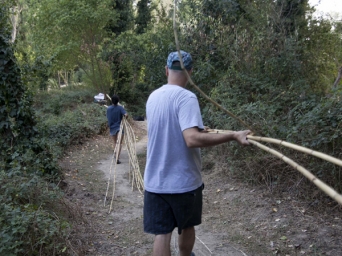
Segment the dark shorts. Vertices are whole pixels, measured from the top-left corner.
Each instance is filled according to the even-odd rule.
[[[181,230],[201,224],[202,210],[202,191],[205,185],[202,185],[195,190],[189,192],[178,194],[158,194],[145,191],[144,196],[144,231],[155,235],[171,233],[175,227],[178,227],[178,234],[181,234]]]
[[[119,130],[114,130],[110,131],[110,136],[114,136],[118,134],[120,130],[118,129]],[[122,131],[122,134],[124,134],[124,131]]]

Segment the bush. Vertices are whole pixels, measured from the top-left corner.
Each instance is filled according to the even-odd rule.
[[[231,108],[226,107],[256,130],[256,135],[280,139],[313,149],[341,159],[342,145],[341,135],[342,116],[340,112],[342,105],[339,92],[328,98],[309,97],[293,100],[292,104],[296,106],[292,108],[284,107],[280,110],[278,106],[284,106],[283,97],[271,103],[266,104],[261,101],[238,106],[233,104]],[[219,146],[213,151],[206,154],[213,154],[221,160],[220,165],[229,165],[229,173],[233,176],[248,182],[265,184],[272,190],[277,187],[274,191],[295,193],[299,197],[304,197],[309,200],[318,194],[311,191],[318,189],[314,186],[296,170],[279,159],[263,150],[252,147],[247,149],[233,143]],[[281,146],[270,144],[268,146],[282,153],[307,169],[320,179],[338,191],[342,192],[341,168],[330,163],[309,155]],[[232,130],[248,129],[234,119],[226,116],[222,111],[218,111],[215,107],[207,106],[203,112],[205,125],[209,123],[213,128]],[[230,98],[222,104],[229,102],[234,102],[234,98]],[[331,201],[330,197],[320,202]]]
[[[38,116],[46,114],[51,114],[58,115],[62,112],[66,110],[71,110],[75,108],[78,104],[85,103],[89,103],[93,102],[95,95],[99,93],[92,89],[80,86],[78,87],[67,87],[62,89],[39,92],[35,95],[34,100],[34,107],[36,111]]]
[[[38,124],[38,128],[41,133],[41,135],[45,141],[53,151],[56,157],[60,157],[65,149],[73,144],[77,144],[82,143],[84,139],[103,132],[107,128],[106,108],[94,103],[89,104],[80,104],[72,111],[68,110],[58,115],[46,115],[42,116]]]
[[[10,176],[1,171],[0,176],[0,224],[1,228],[0,235],[0,255],[59,255],[66,251],[67,247],[66,242],[71,226],[66,218],[65,213],[61,214],[63,195],[57,186],[52,183],[48,183],[39,177],[33,174],[27,175],[16,175]]]
[[[71,231],[77,229],[77,221],[82,219],[74,205],[69,204],[64,198],[63,193],[56,184],[61,180],[56,168],[56,159],[73,143],[81,143],[83,139],[102,132],[106,126],[106,108],[92,102],[95,93],[88,89],[80,87],[75,90],[66,89],[47,92],[39,92],[35,98],[34,110],[39,116],[35,129],[37,135],[18,145],[12,151],[10,164],[6,164],[6,173],[4,169],[5,163],[0,161],[0,255],[52,255],[71,254],[70,250],[82,252],[83,248],[69,237]],[[49,169],[57,171],[47,173]]]

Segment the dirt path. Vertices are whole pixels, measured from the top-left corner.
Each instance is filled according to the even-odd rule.
[[[297,255],[326,255],[337,256],[342,255],[342,209],[327,198],[323,208],[318,208],[314,205],[307,202],[303,202],[288,192],[273,193],[266,185],[252,186],[233,179],[227,174],[229,167],[215,164],[216,159],[210,168],[204,168],[203,175],[205,186],[202,224],[195,229],[197,237],[194,250],[197,256],[220,255],[230,256]],[[127,152],[123,149],[121,157],[122,164],[117,165],[115,196],[113,203],[113,210],[109,214],[109,206],[113,189],[109,189],[106,206],[104,206],[104,201],[112,158],[112,147],[109,136],[99,136],[87,141],[81,145],[77,145],[67,153],[61,164],[65,171],[65,180],[67,184],[66,194],[70,201],[78,205],[85,219],[79,222],[83,228],[75,229],[75,236],[79,238],[79,243],[83,245],[84,250],[77,255],[107,256],[112,255],[135,255],[144,256],[151,255],[154,236],[143,233],[143,198],[137,189],[132,190],[128,174],[129,166]],[[146,123],[137,121],[134,125],[138,139],[137,148],[138,154],[144,155],[146,150]],[[176,243],[173,237],[172,244],[173,256],[177,255]],[[145,165],[141,161],[141,169]]]

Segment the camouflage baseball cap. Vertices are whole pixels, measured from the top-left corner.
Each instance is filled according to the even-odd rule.
[[[176,61],[180,62],[179,56],[177,51],[170,53],[167,60],[167,66],[169,69],[176,70],[182,70],[181,66],[172,64]],[[181,54],[184,66],[187,70],[191,70],[192,68],[192,58],[190,54],[186,52],[181,50],[180,52]]]

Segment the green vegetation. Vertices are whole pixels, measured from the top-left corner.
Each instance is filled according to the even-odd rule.
[[[135,20],[136,26],[136,33],[139,34],[145,33],[148,25],[151,21],[151,12],[150,8],[151,0],[140,0],[137,4],[137,16]]]
[[[78,88],[77,91],[62,90],[46,92],[42,91],[35,96],[35,106],[31,91],[22,82],[20,71],[10,43],[9,31],[5,17],[6,7],[1,7],[0,11],[1,17],[0,45],[1,79],[0,86],[1,122],[0,131],[1,135],[0,176],[0,255],[57,255],[69,253],[70,249],[79,250],[70,237],[73,225],[81,218],[72,205],[65,200],[63,194],[58,185],[61,180],[60,172],[57,161],[67,147],[74,143],[80,142],[84,138],[100,132],[106,122],[104,107],[94,104],[84,104],[93,100],[94,90]]]
[[[60,158],[65,149],[70,146],[80,144],[85,139],[101,133],[106,130],[107,125],[106,120],[106,108],[97,104],[93,103],[93,96],[95,95],[93,90],[77,88],[76,90],[51,91],[47,93],[40,93],[36,98],[36,107],[39,101],[39,107],[36,114],[39,119],[37,127],[42,137],[55,157]]]
[[[103,131],[106,123],[104,108],[96,104],[89,104],[97,93],[118,94],[131,115],[144,115],[145,103],[150,92],[165,82],[165,60],[169,52],[175,50],[171,13],[163,1],[125,1],[72,0],[50,1],[2,0],[0,10],[0,132],[1,136],[0,171],[0,249],[0,254],[12,255],[59,254],[68,253],[71,246],[68,242],[72,221],[62,209],[65,204],[63,194],[57,185],[61,178],[57,161],[68,147]],[[340,22],[313,16],[307,0],[267,0],[259,1],[237,0],[183,0],[178,6],[178,30],[181,48],[192,53],[194,60],[194,81],[205,93],[246,122],[260,135],[282,139],[342,158],[341,126],[342,122],[341,82],[333,86],[342,63],[342,26]],[[280,161],[256,149],[244,150],[223,145],[217,149],[216,156],[229,164],[231,173],[249,182],[262,182],[273,187],[284,184],[288,191],[299,190],[298,185],[302,177]],[[302,164],[340,192],[342,191],[341,168],[320,161],[285,149],[280,149],[287,155]],[[205,124],[213,128],[235,130],[246,129],[228,117],[198,95]],[[61,90],[61,85],[68,86]]]

